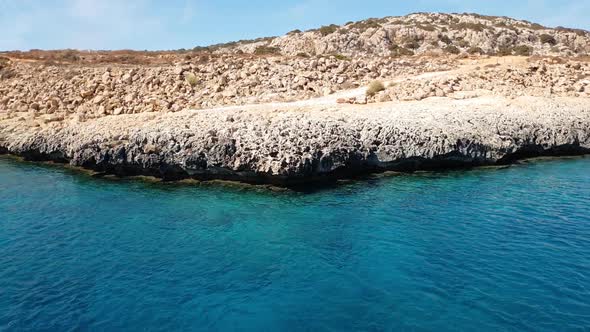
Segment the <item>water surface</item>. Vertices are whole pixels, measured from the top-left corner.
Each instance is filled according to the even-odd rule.
[[[47,331],[167,331],[196,330],[219,331],[371,331],[397,330],[434,331],[578,331],[590,328],[590,158],[538,162],[497,170],[480,170],[403,176],[357,182],[312,194],[263,192],[215,187],[166,185],[95,179],[58,168],[0,159],[0,331],[42,330]]]

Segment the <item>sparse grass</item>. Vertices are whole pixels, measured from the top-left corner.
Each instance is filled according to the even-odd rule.
[[[194,73],[190,72],[189,73],[185,73],[185,80],[189,85],[194,87],[195,86],[198,84],[198,79],[197,77]]]
[[[370,83],[367,89],[366,94],[367,96],[371,97],[375,95],[379,92],[385,90],[385,86],[381,81],[375,80]]]
[[[276,47],[262,46],[260,46],[255,49],[254,54],[259,55],[279,54],[280,54],[280,49]]]

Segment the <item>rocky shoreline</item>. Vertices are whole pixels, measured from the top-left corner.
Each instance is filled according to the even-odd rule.
[[[28,160],[54,161],[118,176],[148,175],[167,180],[193,179],[204,180],[218,179],[289,187],[331,181],[374,172],[428,170],[504,164],[526,157],[586,154],[590,149],[590,32],[577,29],[551,28],[525,21],[473,14],[418,13],[402,17],[387,17],[327,26],[307,31],[293,31],[284,36],[172,51],[81,51],[73,50],[0,52],[0,152],[21,156]]]
[[[201,180],[221,179],[257,184],[270,184],[285,187],[331,181],[374,172],[428,170],[503,164],[525,157],[586,154],[590,152],[590,100],[584,98],[554,97],[520,97],[515,99],[490,96],[461,100],[431,98],[418,102],[303,107],[258,105],[221,109],[183,111],[171,114],[147,113],[106,117],[84,122],[72,120],[37,130],[29,130],[17,121],[5,121],[0,129],[0,152],[21,156],[27,160],[60,162],[119,176],[149,175],[166,180],[194,179]]]

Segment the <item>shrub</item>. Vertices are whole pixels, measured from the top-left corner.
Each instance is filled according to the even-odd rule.
[[[436,29],[433,25],[429,24],[425,25],[421,24],[420,23],[417,27],[423,30],[431,32],[435,31]]]
[[[395,44],[389,47],[389,49],[391,52],[391,56],[397,57],[400,56],[410,56],[414,55],[414,51],[401,47]]]
[[[376,80],[372,82],[371,82],[368,87],[366,93],[366,95],[371,97],[375,95],[377,93],[386,89],[385,88],[384,84],[380,81]]]
[[[294,29],[296,30],[293,30],[287,33],[287,35],[292,35],[301,33],[302,31],[298,29]]]
[[[260,46],[255,49],[254,54],[259,55],[275,54],[279,54],[280,53],[280,49],[278,47]]]
[[[307,58],[311,57],[310,56],[310,55],[306,53],[302,52],[298,53],[297,54],[296,56],[298,57]]]
[[[352,24],[348,23],[346,24],[348,25],[350,24],[350,27],[352,29],[366,30],[370,28],[381,28],[381,24],[377,21],[379,20],[371,19],[367,19],[369,20],[360,21],[353,23]]]
[[[589,33],[586,31],[581,29],[577,29],[567,28],[560,26],[559,26],[555,28],[555,30],[563,32],[574,33],[578,35],[583,37],[587,35]]]
[[[551,35],[546,34],[542,34],[540,37],[540,39],[541,43],[546,44],[552,45],[553,46],[557,44],[557,42],[555,38]]]
[[[326,36],[331,34],[337,31],[338,27],[337,25],[333,24],[332,24],[328,26],[322,26],[319,30],[319,31],[322,36]]]
[[[406,44],[405,43],[405,48],[415,50],[419,48],[420,48],[420,44],[417,42],[410,42]]]
[[[6,57],[0,56],[0,69],[4,68],[6,65],[7,67],[10,62],[10,59]]]
[[[479,47],[470,47],[467,52],[470,54],[484,54],[484,51]]]
[[[457,30],[471,30],[479,32],[481,32],[488,28],[486,25],[479,23],[463,22],[451,25],[451,28]]]
[[[197,77],[194,73],[190,72],[186,73],[185,74],[185,81],[191,86],[196,86],[198,82],[198,78]]]
[[[425,37],[413,35],[415,36],[407,36],[402,40],[405,48],[414,50],[420,48],[421,44]]]
[[[81,58],[80,57],[75,50],[66,50],[62,55],[62,59],[65,61],[71,62],[75,62],[80,61]]]
[[[510,47],[504,46],[500,46],[498,49],[497,55],[502,56],[507,56],[512,55],[512,49]]]
[[[533,51],[532,47],[531,47],[524,45],[520,45],[513,48],[516,55],[523,56],[527,56],[531,55]]]
[[[337,60],[346,61],[351,61],[351,58],[348,57],[341,54],[335,54],[333,55]]]
[[[469,42],[468,42],[464,40],[458,40],[457,42],[457,46],[464,48],[469,47]]]
[[[439,40],[448,45],[452,43],[452,40],[446,35],[439,35]]]
[[[460,54],[460,50],[456,47],[452,45],[449,45],[442,50],[445,52],[451,54]]]

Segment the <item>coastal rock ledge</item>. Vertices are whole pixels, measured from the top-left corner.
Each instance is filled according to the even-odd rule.
[[[288,186],[344,178],[366,173],[390,170],[407,171],[503,164],[520,158],[545,155],[568,155],[588,153],[590,149],[590,99],[563,97],[528,97],[508,98],[494,95],[467,99],[435,98],[419,101],[396,103],[391,102],[365,105],[318,105],[292,104],[239,106],[205,110],[187,110],[175,113],[145,113],[103,117],[84,121],[74,118],[28,126],[26,119],[8,118],[0,122],[0,152],[23,156],[27,160],[52,160],[116,175],[151,175],[167,180],[193,178],[201,180],[220,179]]]

